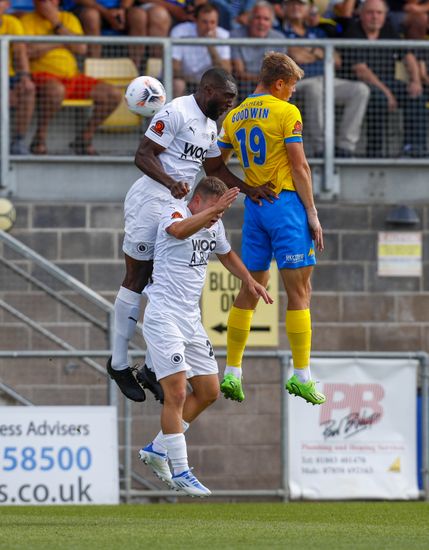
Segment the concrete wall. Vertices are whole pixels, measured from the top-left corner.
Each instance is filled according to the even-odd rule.
[[[313,279],[313,346],[315,350],[374,350],[429,351],[429,204],[416,207],[422,223],[415,228],[424,232],[424,269],[422,278],[381,278],[377,276],[376,254],[377,232],[386,229],[385,219],[390,207],[384,206],[322,203],[318,207],[325,233],[326,251],[319,256]],[[188,435],[190,462],[208,485],[214,488],[277,488],[280,483],[280,400],[281,396],[280,371],[277,361],[246,360],[244,367],[246,400],[242,405],[221,399],[190,430]],[[123,263],[121,250],[122,230],[122,203],[17,203],[18,218],[12,234],[113,302],[123,276]],[[0,379],[38,405],[81,404],[106,404],[107,386],[105,377],[76,360],[14,360],[0,361]],[[46,329],[79,349],[106,349],[106,335],[29,283],[19,278],[0,263],[0,297],[41,324]],[[0,349],[59,349],[43,334],[39,334],[0,308]],[[159,405],[150,396],[145,404],[133,404],[133,456],[137,456],[137,449],[153,437],[159,428]],[[223,220],[235,250],[240,249],[242,209],[239,205],[229,210]],[[283,326],[286,298],[282,291],[279,299],[281,348],[288,348]],[[55,284],[60,292],[105,322],[103,314]],[[36,275],[38,271],[30,262],[17,259],[15,254],[3,248],[2,257],[16,260],[21,268]],[[155,482],[151,474],[133,458],[135,470]],[[261,462],[265,466],[263,475],[254,476]],[[136,343],[143,346],[142,337],[136,336]]]

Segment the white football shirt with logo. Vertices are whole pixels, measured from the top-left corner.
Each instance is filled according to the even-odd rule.
[[[186,181],[190,186],[192,191],[195,185],[195,181],[205,159],[221,156],[217,143],[217,127],[215,121],[205,116],[199,107],[193,95],[176,98],[164,106],[162,110],[153,117],[147,130],[145,136],[166,149],[158,157],[166,173],[177,181]],[[165,187],[145,174],[137,183],[142,183],[147,191],[153,194],[165,195],[171,192]]]
[[[150,300],[148,306],[152,313],[154,308],[161,313],[168,313],[180,319],[191,320],[198,320],[200,316],[199,302],[204,285],[210,253],[226,254],[232,249],[226,238],[223,223],[219,220],[208,229],[204,228],[186,239],[180,240],[168,234],[166,230],[175,220],[179,221],[193,215],[182,200],[175,203],[168,205],[164,210],[159,224],[155,248],[153,279],[153,283],[145,287],[144,292]]]

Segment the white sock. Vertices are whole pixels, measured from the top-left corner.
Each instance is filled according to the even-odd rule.
[[[299,380],[299,381],[304,383],[309,381],[311,378],[310,366],[307,367],[298,369],[294,367],[294,375],[296,375]]]
[[[112,358],[111,365],[114,370],[125,370],[128,366],[128,346],[129,340],[133,337],[137,322],[140,316],[141,302],[141,294],[132,291],[126,288],[121,286],[117,295],[114,306],[115,311],[114,328],[114,333],[112,349]]]
[[[174,434],[168,434],[164,435],[164,442],[167,449],[167,453],[172,466],[174,475],[177,475],[189,469],[188,461],[187,456],[187,449],[185,437],[183,433],[176,433]]]
[[[157,435],[152,442],[153,447],[154,451],[160,453],[167,454],[167,450],[164,439],[164,435],[162,431],[160,431]],[[188,429],[190,425],[189,423],[188,423],[182,419],[183,433],[185,433]]]
[[[228,374],[231,374],[238,379],[241,380],[242,375],[242,371],[241,367],[238,367],[226,366],[224,373],[224,376]]]

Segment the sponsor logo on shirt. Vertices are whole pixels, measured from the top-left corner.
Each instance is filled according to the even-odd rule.
[[[155,124],[150,127],[151,132],[152,131],[159,136],[162,136],[165,128],[165,123],[161,120],[159,120],[155,122]]]
[[[181,153],[180,159],[186,160],[190,157],[195,160],[203,162],[205,159],[207,152],[207,150],[202,147],[186,142],[185,144],[183,153]]]
[[[298,263],[303,261],[304,259],[304,254],[287,254],[285,258],[286,262],[291,263]]]
[[[216,246],[216,240],[198,239],[192,239],[192,243],[193,251],[189,263],[189,267],[203,266],[208,264],[209,257],[211,252],[213,252]]]
[[[180,212],[176,211],[172,213],[171,218],[174,219],[183,219],[183,215]]]
[[[302,133],[303,126],[301,121],[296,121],[293,129],[292,132],[293,135],[301,135]]]

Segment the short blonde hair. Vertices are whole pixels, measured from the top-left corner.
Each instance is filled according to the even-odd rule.
[[[215,196],[221,196],[227,191],[228,187],[223,181],[216,177],[212,176],[207,176],[202,178],[198,184],[195,189],[194,194],[198,194],[204,197]]]
[[[266,86],[270,86],[276,81],[280,79],[287,81],[293,79],[298,80],[302,79],[304,75],[304,71],[298,66],[294,60],[287,55],[281,52],[270,51],[265,54],[262,64],[259,77],[259,81]]]

